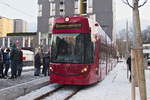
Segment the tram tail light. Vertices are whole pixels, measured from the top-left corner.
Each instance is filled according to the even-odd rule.
[[[26,57],[22,57],[22,60],[26,60]]]

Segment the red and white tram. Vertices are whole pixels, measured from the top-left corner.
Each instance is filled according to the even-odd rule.
[[[104,79],[108,72],[115,66],[113,66],[114,61],[113,60],[116,54],[114,49],[111,40],[105,33],[102,29],[99,24],[95,23],[87,18],[83,17],[79,16],[81,17],[66,17],[56,18],[54,21],[54,26],[52,31],[51,48],[51,53],[50,74],[50,81],[56,83],[62,84],[83,85],[87,85],[95,83]]]

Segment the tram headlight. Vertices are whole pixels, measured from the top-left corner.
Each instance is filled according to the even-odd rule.
[[[69,22],[70,20],[69,16],[68,18],[67,16],[65,19],[66,22]]]
[[[87,68],[83,68],[81,71],[82,73],[87,71]]]
[[[53,71],[53,69],[54,68],[50,67],[50,70]]]

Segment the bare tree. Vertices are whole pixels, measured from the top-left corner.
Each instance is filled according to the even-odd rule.
[[[147,27],[147,28],[142,31],[142,39],[144,43],[150,43],[150,26]]]
[[[138,50],[137,54],[138,52],[137,61],[138,59],[137,64],[139,66],[137,66],[139,70],[137,73],[139,74],[138,82],[140,93],[141,100],[147,100],[146,91],[145,75],[144,68],[143,58],[143,54],[142,50],[143,52],[142,45],[143,41],[142,43],[141,27],[140,22],[139,12],[139,8],[143,6],[147,3],[148,0],[144,0],[143,3],[140,4],[140,0],[132,0],[132,5],[129,0],[122,0],[124,4],[125,3],[126,4],[133,9],[133,20],[134,30],[136,37],[136,49],[138,49]]]
[[[143,6],[147,3],[148,0],[146,0],[141,4],[139,4],[139,1],[141,0],[132,0],[133,2],[133,4],[131,4],[130,5],[129,0],[122,0],[123,2],[124,3],[128,5],[130,7],[134,9],[135,7],[139,8]]]

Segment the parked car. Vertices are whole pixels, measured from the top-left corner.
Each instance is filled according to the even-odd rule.
[[[23,54],[23,65],[26,66],[33,66],[34,54],[34,52],[29,50],[22,50]]]

